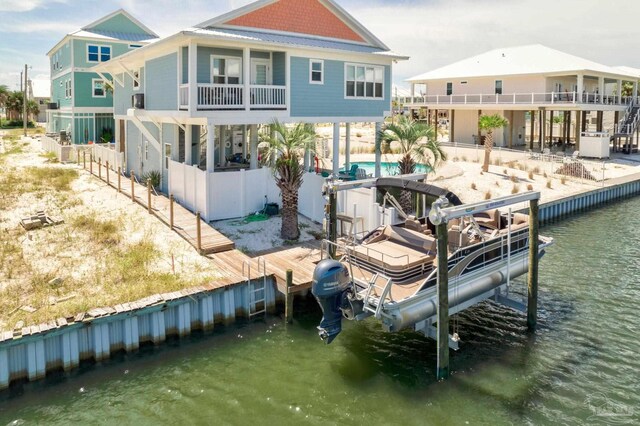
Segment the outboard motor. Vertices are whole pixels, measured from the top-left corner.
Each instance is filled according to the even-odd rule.
[[[316,298],[323,312],[323,317],[318,330],[320,336],[323,341],[328,344],[341,332],[341,322],[343,314],[343,309],[350,309],[348,293],[351,293],[352,283],[346,266],[336,260],[326,259],[319,262],[314,271],[312,286],[312,293]]]

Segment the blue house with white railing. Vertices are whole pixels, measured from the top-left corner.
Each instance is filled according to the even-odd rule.
[[[100,64],[91,70],[113,77],[116,140],[124,140],[127,170],[139,175],[157,171],[162,177],[161,189],[211,220],[242,216],[261,208],[265,196],[274,201],[279,198],[268,171],[259,167],[258,158],[259,132],[275,120],[286,123],[334,123],[332,168],[336,173],[340,167],[340,124],[346,124],[346,140],[349,145],[349,123],[364,122],[381,124],[391,110],[392,68],[394,61],[408,59],[394,53],[333,0],[261,0]],[[306,158],[309,168],[313,159]],[[305,184],[316,178],[309,176]],[[306,204],[302,199],[301,211]]]
[[[51,103],[47,112],[47,131],[54,133],[65,132],[73,143],[82,144],[91,141],[114,140],[115,126],[113,115],[113,97],[110,89],[104,84],[111,78],[90,70],[94,65],[107,62],[114,58],[141,47],[158,36],[128,13],[120,9],[74,32],[68,34],[49,51],[51,83]]]

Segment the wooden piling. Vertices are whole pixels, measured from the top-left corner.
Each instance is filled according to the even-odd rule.
[[[90,174],[93,174],[93,155],[94,154],[90,153],[90,159],[89,157],[90,161],[89,163],[90,167]]]
[[[198,253],[202,254],[201,253],[202,251],[201,230],[201,216],[200,211],[196,212],[196,221],[197,241],[197,247]]]
[[[117,171],[118,178],[117,179],[117,187],[118,193],[121,193],[121,168],[122,167],[118,166]]]
[[[98,161],[98,175],[99,179],[102,179],[102,172],[101,174],[102,165],[101,158],[99,158]]]
[[[334,244],[330,244],[328,249],[329,255],[332,259],[336,259],[336,252],[337,232],[337,195],[335,190],[331,189],[329,191],[329,240]]]
[[[106,161],[106,181],[108,185],[110,184],[109,173],[109,163],[110,162]]]
[[[449,310],[448,287],[448,240],[447,223],[444,222],[436,226],[437,238],[437,274],[438,286],[437,290],[438,299],[437,322],[437,345],[438,349],[437,356],[437,379],[441,380],[449,378]]]
[[[539,238],[539,200],[535,199],[530,201],[529,224],[529,239],[530,243],[529,254],[528,294],[527,315],[527,326],[530,331],[534,331],[537,324],[537,311],[538,289],[538,264],[539,258],[538,254]]]
[[[286,272],[285,302],[285,321],[287,324],[292,323],[293,315],[293,300],[294,296],[291,292],[293,285],[293,272],[290,268]]]
[[[83,150],[83,169],[87,170],[86,169],[86,151]]]
[[[152,214],[152,210],[151,195],[152,186],[151,179],[147,179],[147,195],[148,209],[148,213],[151,214]]]
[[[131,198],[135,203],[134,187],[135,189],[135,179],[134,170],[131,170],[130,177],[131,175]]]
[[[170,229],[173,230],[174,228],[174,198],[173,194],[170,194],[169,199],[169,215]]]

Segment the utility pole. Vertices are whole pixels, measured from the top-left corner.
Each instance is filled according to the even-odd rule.
[[[28,87],[27,80],[27,68],[28,68],[27,64],[25,64],[24,73],[24,80],[23,103],[23,121],[24,135],[26,138],[27,134],[27,91],[28,93],[27,85]],[[22,78],[21,80],[21,87],[22,85]]]

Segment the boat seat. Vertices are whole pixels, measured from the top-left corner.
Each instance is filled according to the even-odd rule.
[[[405,228],[411,230],[415,231],[420,232],[426,235],[433,235],[427,224],[423,224],[412,215],[409,215],[405,221]]]
[[[488,211],[485,212],[477,213],[474,217],[477,223],[482,226],[494,229],[500,229],[500,211],[496,209]]]
[[[461,233],[459,225],[454,225],[449,229],[448,234],[448,242],[449,249],[452,253],[461,247],[469,246],[470,240],[468,232],[470,227],[465,228]]]

